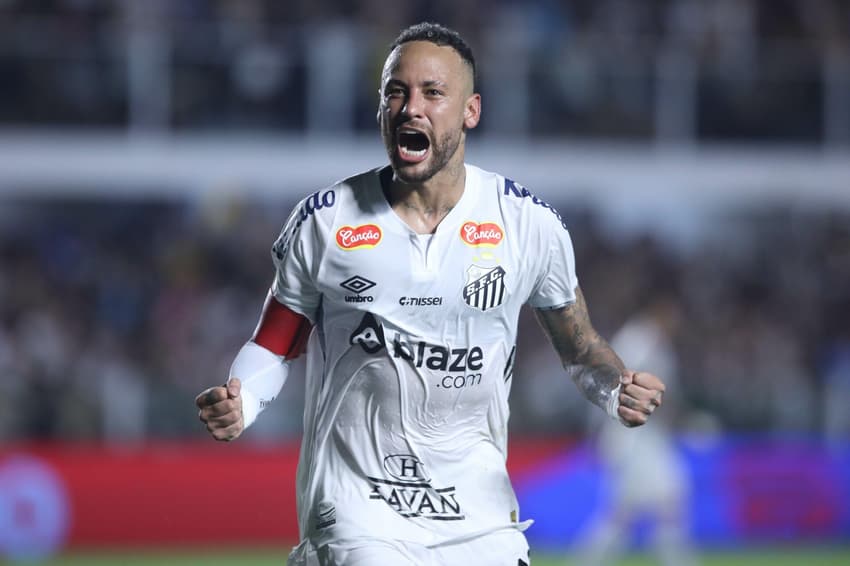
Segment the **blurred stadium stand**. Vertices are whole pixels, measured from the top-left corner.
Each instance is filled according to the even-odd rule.
[[[608,337],[653,294],[670,293],[682,306],[686,322],[676,341],[685,411],[680,429],[826,438],[845,448],[850,440],[850,66],[850,3],[845,0],[546,0],[530,1],[438,0],[397,3],[390,10],[382,0],[220,0],[0,0],[0,442],[73,440],[142,445],[150,439],[202,439],[192,400],[198,391],[225,378],[232,356],[252,331],[272,275],[269,247],[295,200],[348,174],[385,162],[374,119],[380,70],[387,46],[402,27],[430,18],[461,30],[477,52],[483,123],[470,137],[468,161],[513,177],[562,211],[576,244],[578,272],[597,327]],[[510,424],[517,435],[575,436],[587,428],[587,410],[529,315],[523,315]],[[297,439],[303,391],[297,376],[246,438],[246,443]]]
[[[848,2],[748,1],[417,2],[388,11],[378,2],[145,2],[94,0],[4,1],[0,5],[0,357],[4,375],[0,434],[10,438],[117,438],[203,434],[184,411],[186,398],[225,375],[231,355],[252,329],[271,271],[267,249],[294,200],[352,172],[384,162],[373,119],[381,60],[388,42],[407,22],[435,18],[466,33],[479,55],[485,119],[470,141],[470,161],[507,173],[559,207],[572,226],[581,277],[599,328],[610,335],[660,282],[681,299],[690,320],[679,342],[687,399],[733,429],[768,430],[778,427],[814,432],[845,426],[827,401],[845,389],[850,309],[850,61]],[[526,432],[579,430],[584,417],[581,403],[560,377],[552,354],[536,351],[539,332],[525,319],[528,343],[515,390],[513,427]],[[257,436],[297,435],[300,392],[292,379],[279,413]]]

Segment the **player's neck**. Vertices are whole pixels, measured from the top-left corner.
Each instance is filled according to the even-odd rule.
[[[402,220],[416,232],[422,234],[433,233],[439,224],[448,214],[462,197],[465,184],[465,168],[461,162],[459,167],[448,167],[423,183],[406,183],[394,176],[386,193],[391,206]]]

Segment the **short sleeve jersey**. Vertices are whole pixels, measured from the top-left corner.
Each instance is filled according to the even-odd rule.
[[[433,234],[418,235],[393,212],[382,191],[381,177],[392,171],[380,168],[346,179],[299,202],[271,250],[277,271],[272,291],[279,302],[308,317],[315,324],[308,346],[306,401],[297,490],[301,536],[315,545],[352,537],[391,537],[428,545],[441,544],[504,528],[520,528],[517,502],[506,471],[506,443],[509,395],[519,310],[524,303],[539,308],[556,308],[574,302],[577,283],[571,239],[559,214],[520,185],[501,176],[467,164],[464,193]]]

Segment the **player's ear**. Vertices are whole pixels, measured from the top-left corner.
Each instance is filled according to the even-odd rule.
[[[465,103],[464,114],[464,127],[467,129],[471,129],[476,127],[480,119],[481,109],[481,96],[477,92],[468,97]]]

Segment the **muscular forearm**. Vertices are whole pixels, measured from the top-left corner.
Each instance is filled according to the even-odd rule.
[[[661,404],[665,386],[659,378],[649,373],[627,370],[622,361],[610,346],[592,327],[581,290],[576,288],[576,302],[557,309],[540,309],[536,311],[537,317],[554,346],[566,370],[584,396],[626,426],[638,426],[644,424],[649,416]]]
[[[616,415],[617,396],[622,376],[625,372],[624,364],[610,346],[595,330],[590,323],[584,298],[578,289],[575,303],[559,309],[536,311],[537,317],[556,350],[565,369],[585,397],[612,416]]]

